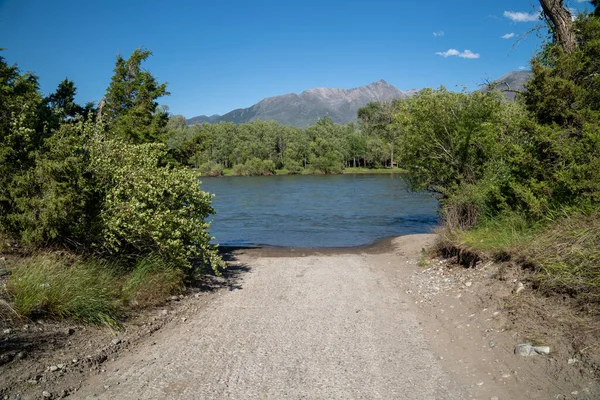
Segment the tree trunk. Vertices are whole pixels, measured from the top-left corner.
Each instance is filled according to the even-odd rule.
[[[544,13],[553,25],[555,40],[567,54],[575,50],[576,46],[576,40],[575,33],[573,29],[572,16],[568,9],[565,8],[563,4],[563,0],[539,0]]]

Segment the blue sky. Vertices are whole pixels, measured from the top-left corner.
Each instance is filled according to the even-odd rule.
[[[265,1],[193,1],[115,0],[91,1],[0,0],[0,46],[6,49],[2,55],[7,61],[38,75],[42,90],[48,94],[65,76],[76,82],[79,102],[100,101],[109,82],[117,53],[127,57],[135,48],[144,47],[155,53],[145,65],[161,82],[167,81],[171,95],[161,100],[174,113],[190,117],[201,114],[225,113],[233,109],[250,106],[263,98],[318,87],[352,88],[383,79],[403,90],[444,85],[451,89],[463,84],[473,90],[486,79],[493,79],[525,66],[542,41],[533,33],[513,48],[520,36],[542,22],[530,20],[539,10],[539,2],[531,0],[512,0],[500,1],[478,0],[432,1],[423,0]],[[583,9],[588,4],[577,0],[566,1],[572,8]]]

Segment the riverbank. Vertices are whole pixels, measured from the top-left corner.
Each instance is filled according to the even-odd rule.
[[[351,167],[342,170],[341,174],[404,174],[408,171],[401,168],[365,168],[357,167],[355,168]],[[323,173],[319,171],[314,171],[306,169],[298,173],[293,173],[286,169],[277,169],[274,174],[270,173],[265,174],[266,176],[273,175],[281,176],[282,175],[323,175]],[[215,175],[208,174],[204,175],[200,174],[199,176],[245,176],[243,175],[238,175],[234,173],[234,169],[230,168],[226,168],[222,170],[222,172]]]
[[[295,397],[301,393],[313,398],[346,398],[379,393],[382,398],[398,398],[398,393],[405,393],[407,398],[594,398],[599,394],[597,365],[592,358],[598,347],[573,347],[578,322],[560,303],[548,310],[548,302],[527,286],[518,290],[524,271],[496,263],[480,262],[468,270],[455,264],[456,259],[429,259],[420,251],[433,245],[434,235],[412,235],[383,241],[368,249],[241,249],[226,255],[229,268],[226,277],[207,277],[205,281],[158,307],[141,312],[118,330],[33,320],[2,335],[3,349],[28,346],[27,354],[0,366],[3,379],[2,395],[39,398],[44,390],[55,399],[69,394],[73,398],[247,398],[249,394],[268,398]],[[513,354],[514,346],[523,343],[550,346],[550,354],[522,358]]]

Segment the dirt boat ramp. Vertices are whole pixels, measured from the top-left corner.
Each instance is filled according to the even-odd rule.
[[[418,266],[421,250],[432,242],[434,235],[414,235],[393,239],[384,248],[322,251],[256,249],[236,252],[234,264],[245,270],[237,284],[216,293],[200,308],[140,341],[134,350],[106,363],[103,372],[84,380],[79,388],[67,397],[81,399],[505,399],[594,398],[594,381],[589,384],[583,379],[559,378],[548,355],[521,357],[513,353],[521,338],[507,329],[501,304],[487,304],[475,295],[479,281],[462,282],[435,269]]]

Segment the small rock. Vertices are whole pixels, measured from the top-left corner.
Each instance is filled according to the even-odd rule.
[[[177,296],[171,296],[169,299],[169,300],[174,301],[178,301],[181,299]]]
[[[483,386],[484,384],[484,382],[482,381],[478,382],[477,381],[477,386]]]
[[[42,394],[43,398],[50,398],[52,397],[51,393],[47,391],[43,391]]]
[[[470,281],[468,282],[466,282],[465,285],[467,287],[471,287],[472,286],[472,282]]]
[[[6,262],[6,257],[2,256],[1,258],[0,256],[0,262]]]
[[[57,367],[62,370],[63,369],[65,368],[65,365],[63,364],[57,364]]]
[[[501,312],[497,311],[493,313],[492,316],[495,317],[499,316],[501,314],[499,313]]]
[[[58,370],[59,369],[58,366],[52,365],[54,366],[50,366],[49,368],[50,372],[54,372]]]
[[[111,341],[112,345],[117,345],[121,343],[121,339],[117,338],[116,338]]]
[[[185,317],[183,317],[181,318],[182,322],[186,322],[187,318]]]
[[[76,364],[78,361],[78,359],[72,359],[72,363]]]
[[[518,282],[515,289],[515,294],[518,294],[525,289],[524,284],[522,282]]]
[[[163,315],[168,315],[168,310],[164,309],[161,311],[162,316]]]
[[[575,391],[571,392],[571,395],[576,396],[578,395],[578,391]]]
[[[17,354],[15,357],[16,360],[20,360],[26,358],[27,354],[26,352],[22,351],[18,353]]]
[[[73,333],[74,335],[75,329],[73,327],[69,327],[65,329],[64,329],[63,333],[68,336],[72,335]]]
[[[201,294],[199,293],[197,293],[193,296],[196,298],[200,298],[201,296]]]
[[[4,329],[3,332],[3,334],[9,334],[11,333],[11,329]]]
[[[534,356],[540,354],[546,355],[550,353],[550,348],[547,346],[533,346],[529,344],[520,344],[515,348],[514,352],[516,355],[525,356]]]
[[[568,364],[571,365],[572,365],[578,362],[580,360],[578,360],[574,358],[570,358],[569,360],[568,358]]]

